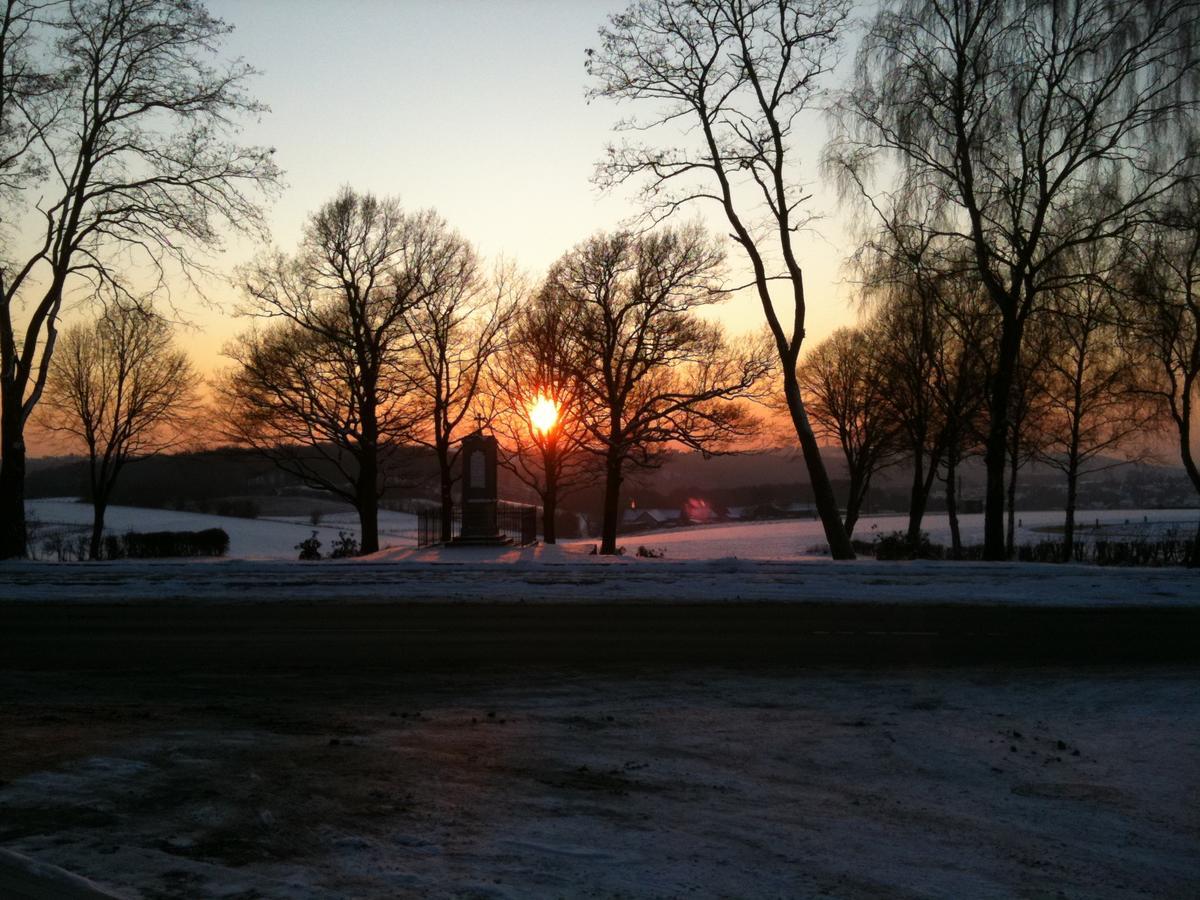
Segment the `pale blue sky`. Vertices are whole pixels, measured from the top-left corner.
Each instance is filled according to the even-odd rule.
[[[584,50],[595,43],[596,28],[625,2],[508,0],[426,3],[374,0],[332,3],[303,0],[210,0],[211,10],[237,27],[227,47],[262,71],[251,87],[273,110],[245,133],[250,141],[274,145],[289,186],[269,215],[276,243],[293,247],[306,215],[344,183],[377,193],[398,195],[407,207],[433,206],[488,256],[504,255],[535,276],[568,248],[594,231],[614,227],[635,211],[628,195],[601,195],[589,179],[617,118],[630,112],[603,101],[585,102]],[[845,243],[836,218],[822,224],[823,239],[805,238],[810,335],[817,338],[848,319],[844,290],[836,286]],[[237,319],[200,316],[206,332],[192,344],[203,366],[211,365],[222,342],[245,324]],[[752,296],[731,300],[720,316],[735,332],[759,327],[762,315]],[[799,159],[811,180],[824,132],[817,117]],[[226,258],[232,263],[250,257],[254,248],[236,244]],[[740,250],[729,242],[730,261],[741,266]],[[817,201],[834,214],[833,201],[822,192]],[[725,233],[713,209],[704,218]]]

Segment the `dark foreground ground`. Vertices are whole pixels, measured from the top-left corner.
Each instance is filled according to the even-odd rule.
[[[625,663],[813,664],[834,662],[861,665],[996,661],[1032,663],[1200,662],[1200,605],[1108,607],[827,602],[696,602],[685,604],[577,601],[565,603],[241,602],[78,603],[80,602],[0,602],[0,667],[54,670],[142,666],[152,671],[328,670],[340,673],[420,669],[432,664]]]
[[[233,675],[6,671],[0,680],[0,847],[76,872],[123,896],[144,898],[695,897],[1191,898],[1200,895],[1200,669],[1185,666],[1104,668],[986,667],[849,668],[543,665],[375,674]]]
[[[652,605],[102,604],[0,603],[0,898],[19,898],[36,880],[15,873],[25,859],[61,867],[124,897],[246,900],[427,897],[816,897],[1073,898],[1200,897],[1200,622],[1190,609],[1093,610],[833,604]],[[27,895],[66,900],[65,887]]]

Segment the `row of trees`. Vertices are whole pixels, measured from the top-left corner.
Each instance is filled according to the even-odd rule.
[[[812,218],[793,143],[816,107],[828,109],[834,128],[824,169],[865,214],[863,263],[882,329],[893,343],[937,325],[944,295],[960,294],[984,354],[910,350],[913,377],[895,383],[930,408],[906,412],[901,426],[914,460],[914,511],[939,473],[969,451],[969,421],[982,428],[987,477],[985,545],[989,559],[1006,556],[1003,513],[1021,460],[1033,452],[1021,424],[1036,407],[1041,334],[1087,318],[1080,288],[1108,293],[1131,245],[1137,274],[1121,295],[1137,299],[1142,370],[1161,373],[1142,393],[1154,397],[1177,427],[1184,466],[1200,488],[1191,440],[1197,389],[1194,273],[1199,0],[1116,5],[1094,0],[1031,4],[1009,0],[886,0],[871,12],[848,88],[831,92],[828,81],[849,31],[850,0],[646,0],[611,18],[587,59],[595,96],[634,104],[649,115],[625,120],[633,140],[611,147],[596,176],[602,185],[638,184],[653,223],[698,203],[716,204],[752,273],[783,404],[801,448],[833,556],[854,555],[824,463],[799,374],[808,302],[796,235]],[[715,277],[721,253],[697,232],[600,236],[568,252],[537,290],[527,290],[509,273],[484,273],[475,251],[432,213],[407,214],[391,203],[346,192],[315,216],[297,253],[266,255],[242,273],[247,312],[265,321],[230,348],[236,364],[220,388],[237,415],[231,433],[365,509],[364,546],[373,546],[381,458],[407,439],[426,442],[441,462],[443,501],[449,503],[456,435],[475,417],[499,422],[514,405],[489,366],[543,326],[561,329],[571,381],[535,385],[568,400],[581,437],[524,436],[558,460],[577,443],[604,467],[607,485],[604,549],[612,550],[621,473],[673,441],[709,449],[745,430],[744,399],[767,369],[761,348],[734,355],[695,310],[724,296]],[[214,62],[227,27],[197,4],[155,0],[4,0],[0,37],[0,197],[7,225],[37,223],[30,247],[21,248],[6,231],[0,271],[0,558],[24,553],[24,433],[53,369],[60,317],[69,296],[105,293],[126,308],[141,308],[172,271],[194,276],[223,228],[259,230],[259,200],[279,179],[269,150],[238,144],[235,122],[262,109],[244,90],[249,67]],[[983,412],[954,420],[962,435],[927,425],[937,409],[978,402]],[[952,392],[983,383],[983,400],[920,394],[930,382]],[[549,324],[515,311],[542,307]],[[527,354],[509,368],[547,364]],[[983,380],[955,369],[984,366]]]
[[[610,148],[597,173],[601,184],[638,183],[649,219],[658,221],[698,202],[717,206],[744,252],[782,365],[782,385],[834,557],[854,555],[823,466],[797,370],[808,308],[794,235],[812,216],[793,141],[818,106],[826,109],[835,132],[824,153],[824,169],[865,217],[865,256],[880,257],[886,289],[911,295],[880,314],[885,321],[916,300],[918,333],[928,305],[924,296],[947,288],[977,293],[990,314],[982,318],[988,352],[984,384],[985,556],[1005,559],[1004,508],[1021,455],[1024,367],[1039,356],[1031,344],[1035,324],[1094,274],[1112,240],[1135,239],[1147,253],[1160,241],[1187,244],[1198,175],[1195,117],[1200,99],[1200,3],[1190,0],[1114,5],[1101,0],[1031,3],[1008,0],[885,0],[870,11],[849,86],[833,91],[827,81],[849,32],[851,0],[644,0],[611,17],[586,61],[595,80],[592,95],[634,104],[647,114],[623,120],[629,139]],[[1182,249],[1143,283],[1154,315],[1168,320],[1153,359],[1164,375],[1158,391],[1179,427],[1184,465],[1195,472],[1189,441],[1195,400],[1194,285],[1187,255]],[[914,512],[936,472],[944,435],[926,430],[927,411],[919,410],[901,426],[914,458]],[[790,322],[770,292],[774,282],[788,291]],[[911,361],[913,368],[943,366],[923,349]]]
[[[1020,467],[1034,458],[1062,471],[1067,491],[1062,555],[1070,560],[1074,547],[1076,497],[1080,478],[1135,457],[1149,448],[1155,431],[1170,422],[1189,473],[1196,471],[1189,443],[1190,399],[1197,375],[1197,307],[1194,302],[1195,273],[1183,275],[1195,263],[1196,233],[1184,241],[1178,225],[1162,219],[1120,239],[1094,243],[1071,259],[1073,269],[1029,320],[1008,416],[1006,553],[1012,554],[1015,491]],[[867,301],[863,323],[842,329],[813,348],[800,367],[800,378],[820,435],[842,447],[850,475],[845,524],[851,530],[874,472],[899,462],[911,467],[908,541],[916,544],[929,494],[936,480],[944,482],[955,555],[962,550],[957,518],[956,473],[964,457],[983,454],[989,432],[988,380],[996,365],[996,314],[970,265],[962,264],[927,273],[896,265],[896,255],[875,247],[861,258]]]
[[[631,466],[654,466],[671,444],[713,450],[744,434],[752,421],[737,400],[750,397],[770,366],[760,351],[733,352],[720,328],[699,318],[695,310],[721,300],[722,252],[698,227],[640,236],[625,232],[593,237],[564,255],[535,288],[506,268],[488,273],[468,243],[433,212],[407,213],[396,202],[344,189],[311,217],[296,254],[268,253],[241,273],[246,313],[264,321],[228,347],[234,364],[215,385],[228,437],[259,450],[305,483],[333,492],[354,505],[361,519],[363,553],[378,549],[378,501],[387,485],[388,458],[405,445],[420,444],[432,450],[439,464],[443,538],[449,540],[459,441],[466,431],[490,423],[501,434],[505,465],[537,492],[544,506],[546,539],[552,541],[558,498],[601,471],[606,483],[602,551],[615,552],[621,483]],[[540,398],[557,409],[557,420],[537,428],[529,411]]]
[[[147,299],[176,277],[189,280],[207,269],[205,251],[219,248],[223,231],[261,234],[261,199],[277,188],[279,172],[270,149],[240,143],[237,124],[265,108],[245,92],[252,69],[240,61],[224,63],[218,54],[229,27],[198,3],[169,0],[0,0],[0,469],[0,559],[26,554],[24,492],[27,427],[44,393],[60,348],[60,318],[73,298],[85,302],[100,293],[126,309],[147,308]],[[80,341],[67,345],[68,352],[91,353]]]

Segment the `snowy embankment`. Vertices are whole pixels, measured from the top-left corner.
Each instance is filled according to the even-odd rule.
[[[327,601],[638,602],[689,603],[715,601],[937,603],[1091,606],[1174,606],[1200,603],[1200,574],[1182,569],[1120,569],[1078,565],[858,561],[845,563],[805,554],[821,537],[819,522],[800,520],[716,525],[625,536],[621,540],[630,552],[617,558],[588,555],[593,541],[575,541],[557,546],[455,549],[413,547],[413,516],[384,513],[384,541],[399,545],[366,558],[301,564],[294,561],[294,545],[315,529],[294,520],[240,519],[168,511],[114,507],[108,515],[114,531],[224,528],[231,534],[231,559],[86,563],[7,563],[0,566],[0,596],[16,600],[62,600],[75,602],[234,601]],[[1198,513],[1190,510],[1088,512],[1109,536],[1191,531]],[[90,507],[66,501],[36,501],[30,505],[42,522],[87,522]],[[1056,513],[1023,514],[1021,541],[1053,537],[1037,530],[1058,524]],[[864,521],[860,535],[894,530],[904,524],[901,517],[881,517]],[[316,529],[327,542],[351,524],[338,517]],[[970,542],[982,534],[981,516],[963,517],[964,538]],[[929,517],[932,539],[944,540],[945,517]],[[647,559],[632,555],[639,545],[665,551],[663,558]]]
[[[860,561],[840,564],[825,560],[776,561],[728,559],[681,561],[628,558],[596,559],[554,548],[458,551],[452,563],[447,552],[411,552],[403,560],[300,563],[258,561],[67,563],[63,564],[11,563],[0,565],[0,595],[10,600],[92,602],[232,601],[413,602],[633,602],[688,603],[720,601],[929,603],[1088,606],[1175,606],[1200,604],[1200,574],[1184,569],[1114,569],[1070,565]]]

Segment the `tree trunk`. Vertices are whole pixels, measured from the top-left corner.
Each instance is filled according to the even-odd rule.
[[[89,560],[97,561],[102,559],[102,552],[104,524],[108,498],[106,494],[101,496],[94,493],[93,500],[93,521],[89,549]]]
[[[1184,386],[1181,405],[1181,414],[1177,421],[1181,460],[1184,468],[1196,492],[1200,495],[1200,469],[1192,455],[1191,442],[1192,409],[1191,400],[1192,382],[1187,382]],[[1200,523],[1199,523],[1191,560],[1188,565],[1200,568]]]
[[[556,525],[557,487],[552,481],[547,484],[546,492],[543,497],[543,540],[545,544],[551,545],[556,543]]]
[[[785,395],[790,413],[801,447],[803,457],[812,487],[816,506],[833,560],[854,560],[855,554],[849,536],[842,522],[836,496],[821,457],[819,446],[806,413],[796,377],[794,361],[792,365],[784,364]]]
[[[544,544],[556,544],[557,480],[558,472],[556,440],[548,439],[542,450],[543,470],[545,474],[546,483],[545,490],[542,496],[543,510],[542,532]]]
[[[359,479],[356,488],[356,503],[360,520],[360,535],[359,550],[361,554],[376,553],[379,549],[378,522],[378,460],[375,446],[364,446],[360,461]]]
[[[1067,495],[1063,536],[1062,562],[1070,562],[1074,557],[1074,546],[1075,518],[1078,476],[1073,466],[1068,473]]]
[[[957,489],[956,485],[957,471],[957,451],[952,448],[948,451],[947,462],[947,469],[945,478],[946,492],[945,491],[946,505],[952,544],[951,551],[951,559],[958,560],[962,555],[962,544],[960,527],[957,510]]]
[[[378,496],[375,490],[371,489],[367,494],[360,496],[359,503],[360,530],[361,534],[359,552],[364,555],[377,552],[379,548],[378,513]]]
[[[906,539],[909,546],[916,548],[920,538],[920,532],[927,501],[927,496],[925,490],[924,453],[922,447],[914,447],[913,460],[913,474],[910,492],[909,514]]]
[[[447,544],[452,540],[453,486],[452,469],[448,447],[438,446],[437,455],[439,466],[441,517],[441,543]]]
[[[985,560],[999,561],[1009,558],[1004,527],[1006,450],[1008,445],[1011,392],[1020,346],[1020,334],[1015,320],[1010,314],[1004,314],[1001,338],[989,402],[989,428],[985,448],[986,473],[984,555]]]
[[[1016,492],[1019,468],[1019,439],[1014,430],[1014,435],[1009,462],[1009,473],[1006,502],[1007,508],[1007,521],[1005,539],[1005,559],[1013,559],[1015,555],[1015,512]]]
[[[850,482],[847,500],[844,526],[847,537],[852,539],[854,528],[857,521],[865,492],[867,480],[857,468],[850,467]]]
[[[601,543],[600,554],[613,555],[617,552],[616,537],[620,513],[621,461],[610,452],[606,462],[606,475]]]
[[[5,397],[0,425],[0,559],[23,558],[27,555],[24,499],[25,459],[26,455],[19,402],[12,402]]]

